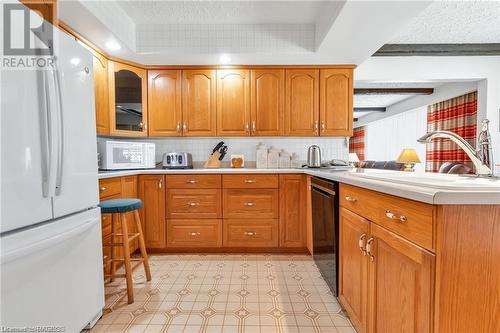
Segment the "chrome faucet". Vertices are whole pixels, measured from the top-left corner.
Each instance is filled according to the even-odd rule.
[[[493,176],[493,157],[491,139],[488,128],[489,120],[484,118],[481,125],[481,131],[478,140],[478,149],[473,148],[465,139],[453,132],[441,130],[430,132],[421,137],[417,141],[421,143],[429,143],[435,138],[447,138],[453,141],[461,148],[462,148],[471,160],[475,167],[477,176]]]

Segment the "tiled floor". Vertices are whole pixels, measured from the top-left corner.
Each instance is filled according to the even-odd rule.
[[[349,321],[342,312],[338,303],[329,290],[310,256],[302,255],[225,255],[167,255],[150,257],[153,279],[146,283],[141,267],[134,272],[135,303],[128,306],[124,279],[119,279],[106,287],[106,306],[104,315],[91,332],[136,332],[195,333],[199,332],[214,333],[228,332],[233,333],[289,333],[355,333]]]

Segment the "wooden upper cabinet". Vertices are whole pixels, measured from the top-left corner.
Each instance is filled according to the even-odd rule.
[[[110,117],[109,98],[108,75],[108,60],[103,56],[93,51],[93,69],[94,87],[95,101],[96,123],[96,128],[97,134],[108,135],[110,131]]]
[[[122,136],[147,136],[147,113],[148,109],[147,96],[147,74],[145,69],[140,68],[125,64],[110,61],[108,62],[109,95],[110,121],[110,134]]]
[[[217,135],[243,136],[250,135],[250,70],[217,70]]]
[[[182,97],[183,136],[216,136],[216,70],[182,70]]]
[[[368,316],[367,312],[368,292],[368,258],[361,249],[360,245],[365,244],[369,236],[369,221],[343,208],[340,209],[339,256],[339,299],[341,303],[348,312],[351,320],[358,333],[366,333]],[[399,291],[396,287],[392,287],[395,293]],[[396,329],[395,331],[385,331],[388,332],[400,332]]]
[[[182,87],[181,70],[150,70],[148,73],[148,104],[149,108],[148,112],[149,120],[149,136],[157,136],[161,137],[182,136],[182,117],[181,100],[182,96],[181,91]]]
[[[306,246],[306,213],[304,203],[306,199],[307,192],[305,176],[299,174],[297,175],[279,175],[280,189],[279,191],[280,195],[279,201],[280,209],[280,216],[279,228],[280,232],[279,243],[279,247],[297,247],[301,248]]]
[[[287,136],[315,136],[319,135],[319,70],[315,69],[286,69],[286,76],[285,110],[284,123],[284,134]]]
[[[140,175],[138,179],[138,197],[144,202],[144,206],[139,211],[142,226],[144,230],[144,236],[147,249],[148,248],[166,248],[166,196],[164,176],[162,175]]]
[[[353,108],[352,110],[353,90],[353,69],[320,69],[320,134],[326,136],[352,136]]]
[[[260,70],[251,70],[251,129],[252,135],[263,136],[276,136],[284,134],[284,110],[285,76],[285,70],[281,69],[264,69]]]
[[[372,223],[371,228],[372,246],[370,251],[373,256],[373,260],[370,264],[369,283],[369,333],[396,332],[433,332],[431,320],[433,311],[431,301],[433,299],[434,255],[389,231]]]

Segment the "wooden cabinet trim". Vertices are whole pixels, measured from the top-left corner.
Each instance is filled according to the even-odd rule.
[[[206,219],[202,220],[198,219],[169,219],[167,222],[167,247],[174,248],[188,248],[211,247],[222,247],[222,220],[218,219]]]
[[[109,99],[110,125],[110,134],[112,135],[134,137],[143,137],[147,136],[148,130],[148,103],[147,84],[148,86],[147,77],[147,71],[144,69],[121,63],[109,61],[108,66]],[[115,100],[115,87],[114,74],[121,70],[127,70],[133,72],[141,78],[141,96],[143,127],[142,131],[129,131],[116,129]]]
[[[180,70],[153,70],[148,72],[148,118],[149,128],[148,132],[149,136],[163,137],[182,136],[182,76]],[[163,82],[157,80],[167,80],[170,82]]]
[[[183,130],[183,136],[215,136],[217,123],[216,120],[216,101],[217,97],[216,84],[216,70],[203,70],[182,70],[182,108]],[[209,80],[208,89],[210,91],[200,92],[199,87],[193,86],[196,84],[191,81],[197,76],[204,77]],[[205,109],[201,109],[199,104],[202,97],[207,98]],[[201,92],[207,96],[200,96]],[[197,103],[192,103],[193,99]]]
[[[371,253],[374,258],[369,267],[369,308],[368,312],[369,317],[368,332],[391,332],[397,330],[403,332],[432,332],[433,305],[435,264],[435,256],[426,250],[373,223],[370,226],[370,238],[373,238]],[[399,312],[399,316],[389,315],[395,311]]]
[[[352,111],[353,89],[352,70],[348,69],[320,69],[320,135],[325,136],[352,136],[353,128],[353,115]]]
[[[349,314],[350,319],[358,332],[363,333],[367,332],[368,318],[368,258],[361,251],[359,247],[359,239],[366,241],[369,236],[369,221],[344,208],[340,208],[339,235],[339,300]]]
[[[366,189],[346,184],[340,184],[340,195],[339,200],[340,206],[351,210],[375,223],[380,225],[405,238],[410,240],[414,243],[430,250],[435,250],[435,206]],[[404,216],[408,219],[404,222],[388,218],[386,212],[394,213],[397,217]]]
[[[307,190],[306,185],[305,176],[301,175],[279,175],[280,188],[279,191],[280,218],[279,229],[280,234],[279,241],[280,247],[304,247],[306,244],[306,207],[303,206],[306,201]]]
[[[210,218],[214,219],[218,218],[222,218],[222,194],[220,189],[167,189],[167,193],[166,198],[167,202],[166,217],[169,219],[176,219],[189,218],[193,219],[198,218]]]
[[[217,135],[221,136],[225,135],[232,136],[250,136],[250,70],[217,70]],[[239,82],[229,81],[232,78],[237,78]]]
[[[319,69],[286,69],[285,102],[284,127],[284,134],[287,136],[319,136]],[[310,81],[307,86],[298,86],[299,90],[294,90],[296,86],[294,80],[305,79]],[[306,84],[297,81],[297,84]],[[301,127],[296,127],[297,124]]]
[[[284,119],[285,69],[256,69],[251,71],[251,133],[255,136],[280,136],[284,134]],[[259,80],[263,80],[270,76],[274,79],[274,91],[271,87],[263,86],[261,88]]]
[[[222,177],[222,182],[223,188],[248,189],[256,189],[260,188],[264,189],[279,188],[279,179],[278,174],[238,174],[234,175],[224,174]]]

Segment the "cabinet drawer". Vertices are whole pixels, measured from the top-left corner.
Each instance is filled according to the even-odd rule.
[[[278,247],[278,220],[273,219],[265,220],[248,220],[236,219],[238,220],[224,219],[223,236],[223,243],[224,247]]]
[[[224,210],[224,218],[238,218],[261,219],[259,218],[275,219],[279,217],[279,191],[276,189],[254,189],[250,190],[238,189],[225,189],[223,202]]]
[[[279,188],[279,182],[278,175],[270,174],[239,174],[237,175],[223,175],[222,181],[223,183],[223,188],[237,188],[235,189],[251,188],[255,189],[260,188]]]
[[[121,193],[121,179],[119,176],[118,178],[114,178],[100,179],[99,182],[99,195],[100,199],[104,199],[109,197],[112,196],[120,195]]]
[[[399,235],[419,245],[429,249],[434,249],[434,224],[433,220],[434,212],[434,207],[431,205],[382,193],[361,188],[349,185],[341,184],[339,201],[341,206],[346,208]]]
[[[169,189],[167,192],[167,218],[222,218],[221,197],[221,189]]]
[[[172,189],[216,189],[221,188],[221,175],[167,175],[166,180],[167,188]]]
[[[167,247],[191,247],[195,248],[202,247],[222,247],[222,220],[214,219],[208,219],[206,220],[167,220]]]

